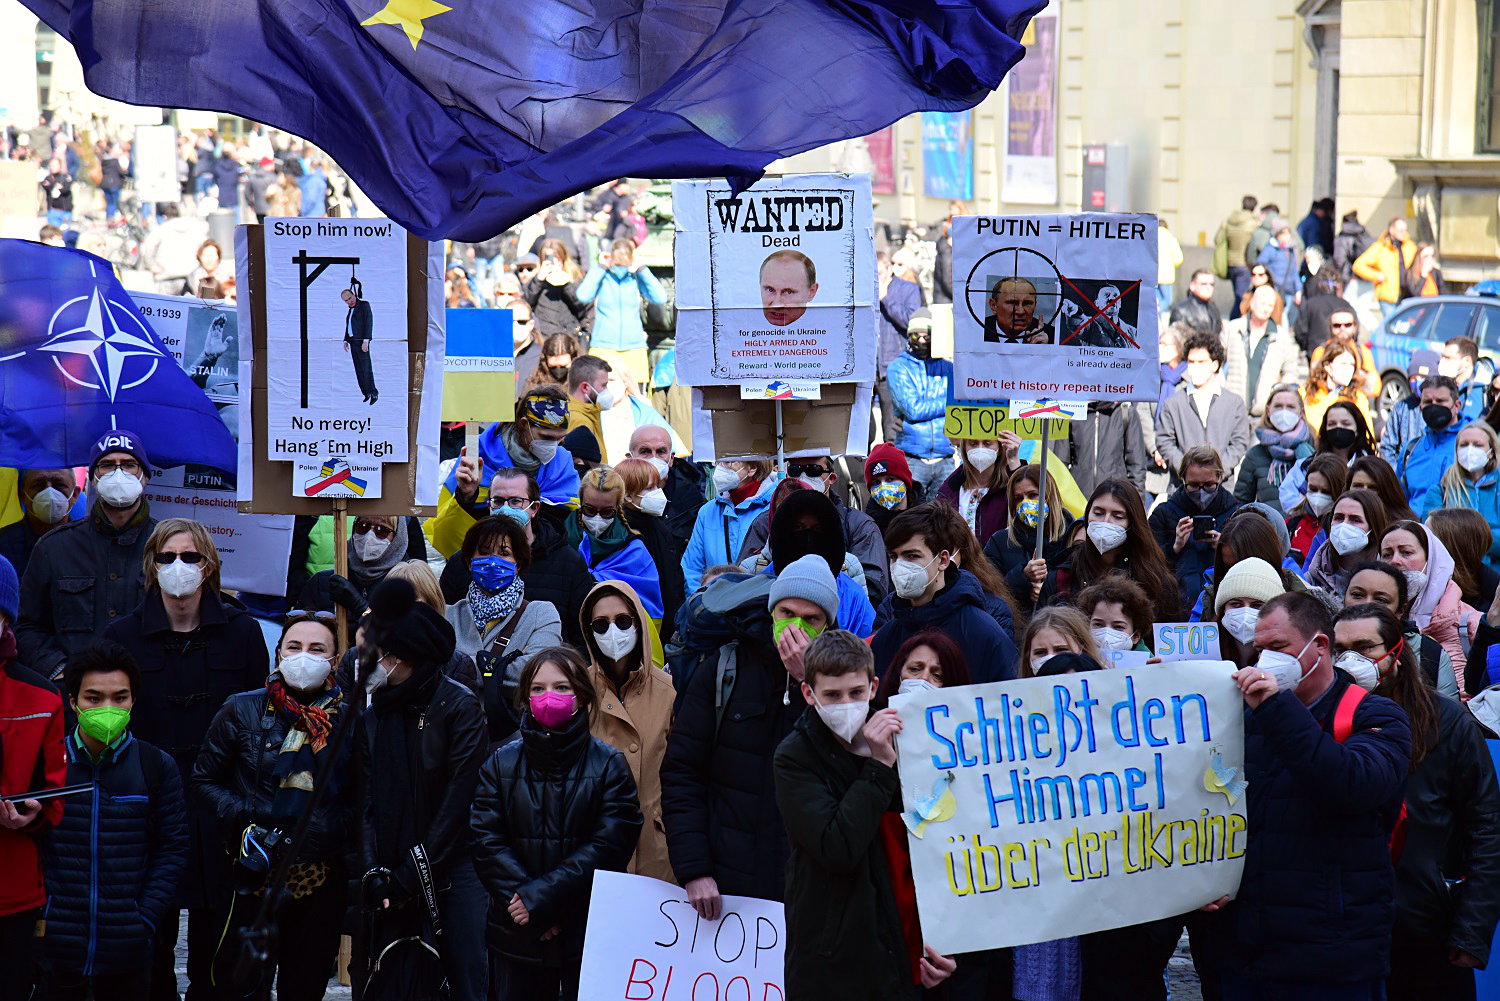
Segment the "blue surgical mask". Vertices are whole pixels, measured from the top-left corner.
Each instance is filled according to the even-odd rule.
[[[529,524],[531,516],[528,507],[514,507],[507,505],[502,505],[491,509],[491,515],[507,517],[524,527]]]
[[[483,556],[473,558],[470,563],[471,578],[482,589],[493,594],[505,589],[516,577],[517,565],[514,561],[500,556]]]

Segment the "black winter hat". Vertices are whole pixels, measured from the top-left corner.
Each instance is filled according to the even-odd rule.
[[[428,664],[441,667],[452,657],[456,643],[453,626],[431,607],[417,600],[412,586],[405,580],[388,577],[375,587],[370,596],[371,619],[366,625],[367,632],[382,651],[396,656],[414,666]]]
[[[562,440],[561,444],[574,458],[596,464],[602,463],[602,454],[600,446],[596,437],[591,429],[585,426],[579,426],[570,431]]]
[[[812,553],[823,557],[835,578],[842,571],[845,557],[845,542],[842,522],[837,507],[824,493],[810,489],[800,489],[792,492],[781,501],[770,521],[769,532],[772,560],[778,571],[788,567],[802,557]],[[816,525],[811,528],[798,528],[810,518]]]

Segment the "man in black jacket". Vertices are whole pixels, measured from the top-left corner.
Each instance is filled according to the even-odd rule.
[[[786,834],[775,800],[772,766],[774,751],[804,710],[791,691],[802,676],[802,654],[811,638],[835,626],[839,599],[832,574],[822,556],[808,555],[782,569],[769,593],[770,626],[763,617],[731,612],[727,623],[738,635],[721,650],[705,654],[692,674],[670,735],[661,769],[662,811],[672,869],[698,913],[709,921],[719,917],[722,893],[780,900],[785,892]]]
[[[104,433],[92,448],[89,470],[94,500],[86,519],[62,525],[37,542],[21,584],[20,614],[15,628],[22,660],[45,677],[58,679],[67,656],[102,635],[107,624],[140,605],[144,592],[143,550],[156,523],[142,494],[152,469],[140,436],[131,431],[117,430]]]
[[[669,499],[663,518],[680,554],[685,551],[700,509],[706,501],[704,472],[693,460],[691,455],[678,458],[673,455],[671,438],[666,428],[656,425],[640,425],[629,438],[628,455],[651,463],[662,477],[662,488]]]
[[[374,589],[366,633],[378,649],[379,658],[372,679],[373,695],[356,734],[354,771],[361,790],[359,866],[367,912],[373,912],[372,931],[362,939],[356,975],[365,978],[370,960],[395,938],[418,933],[426,913],[416,847],[421,846],[428,864],[443,932],[438,944],[454,1001],[485,1001],[488,973],[484,936],[489,899],[475,872],[469,812],[489,741],[482,706],[469,690],[440,673],[456,646],[452,626],[436,611],[417,600],[409,582],[389,578]]]

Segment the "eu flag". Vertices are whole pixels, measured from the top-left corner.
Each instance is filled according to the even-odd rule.
[[[302,136],[328,151],[392,219],[428,239],[482,240],[574,192],[616,177],[753,176],[778,157],[874,132],[915,110],[959,111],[973,106],[996,87],[1024,52],[1017,40],[1042,0],[232,0],[21,0],[76,48],[90,90],[129,103],[230,111]]]
[[[154,464],[165,467],[195,463],[234,473],[237,447],[210,400],[168,352],[114,276],[108,263],[85,252],[14,239],[0,239],[0,465],[24,468],[55,468],[87,465],[92,444],[107,430],[126,427],[142,435]]]

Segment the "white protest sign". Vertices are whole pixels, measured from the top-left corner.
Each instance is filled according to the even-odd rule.
[[[955,395],[960,401],[1047,397],[1075,400],[1156,400],[1159,382],[1156,287],[1157,221],[1150,215],[1088,213],[1073,215],[1006,217],[956,217],[953,223],[955,297],[954,312]]]
[[[1180,914],[1237,891],[1247,839],[1243,773],[1243,701],[1222,662],[1181,662],[1131,670],[1094,672],[943,689],[891,699],[903,722],[897,745],[908,839],[924,940],[944,954],[1002,948],[1074,936]]]
[[[678,999],[748,999],[752,1001],[785,1001],[784,976],[785,923],[782,903],[753,898],[723,895],[721,916],[716,922],[700,918],[679,886],[649,878],[596,870],[592,890],[578,996],[593,1001],[674,1001]]]
[[[1038,420],[1044,418],[1057,420],[1083,421],[1088,419],[1087,401],[1065,401],[1042,398],[1033,400],[1025,399],[1011,399],[1010,404],[1012,418],[1019,420]]]
[[[300,497],[379,497],[382,464],[408,461],[407,234],[388,219],[267,218],[264,222],[267,336],[267,459],[294,462],[293,493]]]
[[[174,517],[190,518],[206,525],[222,561],[221,581],[225,588],[276,595],[285,592],[294,518],[289,516],[240,514],[237,508],[235,478],[210,467],[190,465],[155,470],[145,492],[156,520]],[[222,302],[135,292],[131,298],[176,361],[205,392],[236,441],[241,437],[239,326],[236,307]],[[242,433],[249,435],[250,422],[246,419]]]
[[[1111,650],[1103,651],[1104,658],[1103,667],[1112,670],[1145,667],[1153,655],[1147,651],[1124,650]]]
[[[673,207],[676,230],[677,377],[681,384],[696,386],[787,380],[866,383],[874,379],[876,289],[869,175],[807,174],[765,179],[736,196],[724,181],[680,181],[673,184]]]
[[[1215,660],[1221,657],[1218,622],[1186,622],[1182,623],[1153,623],[1153,645],[1156,657],[1164,661],[1203,660]]]

